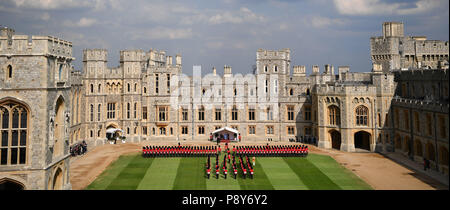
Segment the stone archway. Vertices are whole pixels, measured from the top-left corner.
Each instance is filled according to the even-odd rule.
[[[53,158],[57,157],[63,154],[64,144],[63,144],[65,136],[65,118],[64,114],[65,110],[65,103],[62,97],[61,97],[57,99],[55,110],[54,131],[54,138],[55,142],[54,143],[53,154]]]
[[[340,150],[341,146],[341,136],[340,132],[339,132],[336,130],[331,130],[329,133],[331,141],[331,145],[333,149],[335,149]]]
[[[61,168],[58,168],[55,173],[53,178],[52,187],[53,190],[62,190],[63,188],[63,174]]]
[[[25,188],[23,184],[19,182],[8,178],[3,178],[5,179],[0,179],[0,191],[7,190],[11,190],[15,191],[20,190],[24,190]]]
[[[354,134],[354,141],[355,149],[357,148],[367,150],[371,151],[370,150],[370,144],[371,134],[365,131],[359,131]]]

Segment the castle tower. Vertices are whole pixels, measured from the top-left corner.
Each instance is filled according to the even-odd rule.
[[[0,153],[0,184],[6,183],[14,185],[16,189],[44,190],[49,189],[72,189],[68,177],[70,165],[69,145],[71,112],[72,104],[70,78],[72,66],[72,43],[52,36],[39,36],[15,35],[13,29],[2,28],[0,35],[0,109],[3,121],[2,133],[7,135],[3,135]]]
[[[103,78],[107,67],[107,50],[105,49],[84,49],[83,52],[83,67],[84,77],[87,78]]]
[[[382,26],[383,30],[383,36],[384,38],[391,37],[403,37],[404,35],[404,24],[400,22],[384,22]]]

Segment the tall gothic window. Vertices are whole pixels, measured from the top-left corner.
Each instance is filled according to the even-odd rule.
[[[198,119],[199,121],[203,121],[205,119],[204,115],[205,117],[205,110],[203,106],[202,105],[198,111]]]
[[[188,109],[182,108],[182,121],[188,121]]]
[[[127,119],[131,118],[130,117],[130,103],[127,103]]]
[[[168,119],[168,107],[164,107],[166,106],[162,107],[158,107],[158,111],[159,113],[158,118],[159,116],[158,121],[167,121]],[[165,134],[165,129],[164,131],[164,136]]]
[[[249,111],[249,115],[248,120],[255,120],[255,109],[254,108],[250,108]]]
[[[0,165],[9,165],[26,164],[27,154],[27,147],[28,143],[27,139],[28,129],[28,118],[29,114],[26,108],[22,105],[15,102],[8,101],[0,104]]]
[[[219,121],[220,119],[221,121],[221,113],[222,113],[220,108],[216,108],[215,111],[215,120]]]
[[[142,119],[145,119],[146,121],[147,117],[147,107],[142,107]]]
[[[328,107],[329,120],[329,124],[332,125],[339,125],[340,123],[340,111],[338,107],[334,105]]]
[[[90,106],[90,121],[93,122],[94,120],[94,106],[92,103]]]
[[[288,106],[287,109],[287,116],[289,121],[295,120],[294,119],[294,106]]]
[[[238,111],[236,107],[237,106],[233,106],[232,111],[232,120],[238,120]]]
[[[135,120],[137,117],[137,103],[134,103],[134,115],[133,116]]]
[[[305,106],[304,109],[304,120],[309,121],[311,120],[311,107],[309,106]]]
[[[115,117],[115,103],[108,103],[107,106],[107,119],[114,119]]]
[[[362,105],[361,105],[356,108],[356,125],[361,126],[367,126],[368,124],[368,108]]]
[[[98,111],[97,109],[98,113],[98,117],[97,115],[98,120],[96,121],[101,121],[101,104],[98,104]]]
[[[7,77],[8,79],[12,78],[12,73],[13,69],[12,71],[12,67],[13,66],[9,65],[7,67]]]

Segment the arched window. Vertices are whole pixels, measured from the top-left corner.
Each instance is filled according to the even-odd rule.
[[[128,92],[132,91],[131,90],[131,88],[129,83],[127,84]]]
[[[136,93],[137,91],[137,83],[135,83],[134,90]]]
[[[274,66],[274,72],[278,72],[278,66]]]
[[[340,110],[337,106],[333,105],[332,105],[328,107],[329,119],[329,124],[332,125],[340,125]]]
[[[238,111],[236,107],[237,106],[233,106],[232,111],[232,119],[233,121],[237,121],[238,119]]]
[[[361,126],[367,126],[368,124],[368,108],[362,105],[361,105],[356,108],[356,125]]]
[[[101,84],[99,84],[98,87],[98,93],[101,93]]]
[[[289,95],[292,96],[294,95],[294,92],[292,88],[289,90]]]
[[[61,63],[59,66],[58,77],[58,79],[61,80],[62,78],[62,69],[63,65]]]
[[[137,114],[137,103],[135,103],[134,106],[134,117],[136,120]]]
[[[29,114],[26,108],[22,105],[11,101],[7,101],[0,104],[0,165],[9,165],[26,164],[27,156],[27,149],[28,141],[27,137],[28,131],[28,118]]]
[[[127,103],[127,119],[131,118],[130,117],[130,103]]]
[[[204,106],[201,106],[199,110],[198,111],[198,120],[202,121],[205,120],[205,110]]]
[[[94,106],[92,103],[90,106],[90,121],[93,122],[94,120]]]
[[[264,67],[264,72],[268,72],[268,68],[266,64]]]
[[[98,104],[98,111],[97,109],[98,113],[98,121],[101,121],[101,104]]]
[[[90,92],[93,93],[94,91],[94,85],[92,84],[90,84]]]
[[[7,67],[7,77],[8,79],[12,78],[12,73],[13,69],[12,71],[12,67],[13,66],[9,65]]]

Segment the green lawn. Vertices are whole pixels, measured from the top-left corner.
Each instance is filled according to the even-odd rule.
[[[350,171],[339,165],[335,160],[328,156],[313,154],[309,154],[307,158],[297,157],[257,157],[254,169],[254,179],[248,177],[244,179],[239,171],[237,180],[233,178],[231,167],[229,164],[229,174],[226,180],[221,172],[219,179],[216,179],[213,169],[210,179],[206,179],[205,172],[206,157],[183,157],[161,158],[144,158],[139,154],[122,156],[108,167],[94,182],[89,185],[86,189],[91,190],[112,190],[116,189],[131,190],[245,190],[360,190],[368,190],[372,188]]]

